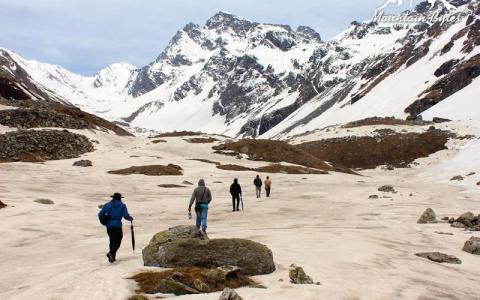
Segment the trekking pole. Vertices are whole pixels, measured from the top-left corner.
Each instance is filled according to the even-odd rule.
[[[244,210],[243,197],[241,194],[240,197],[242,208],[242,212]]]
[[[131,235],[132,247],[134,253],[135,251],[135,241],[134,230],[133,221],[131,221]]]

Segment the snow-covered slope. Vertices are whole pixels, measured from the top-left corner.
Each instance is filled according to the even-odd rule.
[[[475,0],[450,0],[452,4],[467,12],[455,22],[385,24],[372,22],[352,22],[351,27],[326,44],[312,28],[301,26],[295,30],[288,26],[257,23],[221,12],[211,18],[202,26],[191,23],[178,32],[155,61],[139,69],[124,63],[112,65],[89,77],[74,74],[60,67],[26,60],[7,50],[0,51],[1,70],[21,69],[35,86],[59,99],[111,120],[121,121],[133,128],[151,129],[160,131],[183,130],[198,130],[235,136],[254,136],[282,138],[329,125],[374,116],[415,117],[421,113],[426,119],[434,116],[458,118],[478,118],[471,111],[471,105],[479,105],[472,100],[464,100],[478,92],[480,30],[479,5]],[[451,13],[440,1],[428,1],[420,4],[408,14],[412,16]],[[456,113],[452,114],[452,106],[456,106]]]

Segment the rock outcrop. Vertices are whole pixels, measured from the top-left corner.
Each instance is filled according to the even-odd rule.
[[[180,166],[172,164],[168,164],[167,166],[163,165],[156,165],[138,166],[134,166],[124,169],[114,170],[107,172],[111,174],[122,175],[131,175],[133,174],[151,176],[176,176],[183,175],[182,170],[183,170]]]
[[[469,253],[477,255],[480,255],[480,238],[476,237],[472,237],[467,241],[466,241],[462,250]]]
[[[48,205],[52,205],[55,203],[52,200],[48,199],[37,199],[33,201],[40,204]]]
[[[389,185],[386,185],[379,187],[378,190],[379,191],[387,193],[397,193],[393,186]]]
[[[158,233],[152,238],[150,242],[143,250],[143,258],[145,266],[166,267],[168,268],[193,266],[207,268],[214,268],[224,266],[235,266],[241,268],[246,275],[256,275],[272,273],[275,269],[272,252],[264,245],[249,240],[241,239],[208,239],[208,237],[201,235],[198,229],[194,226],[178,226]]]
[[[94,150],[92,143],[85,136],[77,134],[64,130],[63,131],[57,130],[28,130],[24,131],[19,131],[9,132],[0,135],[0,162],[13,162],[17,161],[30,162],[39,162],[47,160],[54,160],[75,158],[83,154]]]
[[[433,209],[429,208],[428,207],[420,217],[417,222],[418,224],[422,224],[437,223],[437,219],[436,214]]]
[[[453,255],[449,255],[438,252],[426,252],[424,253],[416,253],[415,255],[419,257],[425,258],[438,263],[440,263],[461,264],[462,262],[461,260],[454,256]]]

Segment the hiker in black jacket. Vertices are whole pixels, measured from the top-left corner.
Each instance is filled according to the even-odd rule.
[[[240,198],[242,194],[241,187],[238,183],[238,179],[234,179],[234,181],[232,185],[230,187],[230,193],[232,196],[232,198],[233,212],[238,211],[239,211]]]
[[[258,174],[253,182],[256,188],[256,197],[259,198],[261,197],[261,193],[262,181]]]

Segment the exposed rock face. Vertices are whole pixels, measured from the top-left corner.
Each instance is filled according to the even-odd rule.
[[[166,165],[168,166],[160,165],[136,166],[134,166],[124,169],[109,171],[110,174],[125,175],[140,174],[150,176],[164,176],[171,175],[169,176],[175,175],[173,176],[183,175],[182,170],[183,170],[180,166],[172,164]]]
[[[463,251],[473,254],[478,255],[480,255],[480,238],[476,237],[472,237],[467,241],[465,243],[463,249]]]
[[[292,283],[297,284],[312,284],[314,283],[311,277],[306,274],[303,269],[304,268],[295,265],[291,265],[289,271],[289,276]]]
[[[0,162],[12,162],[16,161],[33,162],[38,162],[48,160],[54,160],[75,158],[83,154],[94,150],[93,145],[85,136],[69,132],[65,130],[61,131],[57,130],[44,130],[40,131],[34,130],[28,130],[26,131],[20,131],[10,132],[0,135]]]
[[[235,290],[229,288],[225,288],[219,298],[219,300],[243,300],[243,298],[239,296]]]
[[[440,263],[461,264],[462,262],[461,260],[454,256],[441,253],[437,252],[427,252],[423,253],[416,253],[415,255],[420,257],[425,258],[438,263]]]
[[[435,212],[431,208],[427,208],[423,214],[420,217],[417,222],[418,224],[422,224],[437,223],[437,220]]]
[[[350,168],[374,168],[384,165],[391,165],[395,167],[403,167],[407,166],[417,158],[426,157],[438,151],[447,149],[446,144],[451,134],[447,132],[436,130],[420,133],[408,133],[382,134],[374,137],[368,136],[364,136],[358,137],[354,136],[328,139],[300,144],[299,147],[318,158],[333,163]]]
[[[80,160],[75,162],[74,161],[73,166],[82,167],[89,167],[93,166],[92,162],[89,160]]]
[[[252,241],[240,239],[215,239],[211,240],[201,235],[197,228],[193,226],[177,226],[168,230],[157,233],[143,250],[143,258],[145,266],[168,267],[193,266],[208,268],[213,268],[227,265],[240,267],[246,275],[250,275],[269,274],[275,270],[272,253],[266,246]]]

